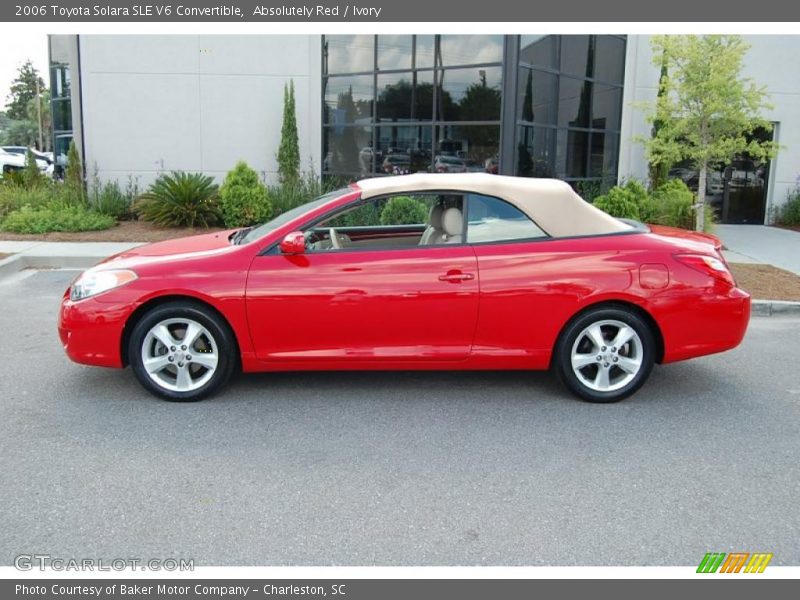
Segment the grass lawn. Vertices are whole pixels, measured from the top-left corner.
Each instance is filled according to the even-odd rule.
[[[800,277],[790,272],[769,265],[732,263],[730,267],[739,287],[750,293],[754,299],[795,301],[800,301]]]

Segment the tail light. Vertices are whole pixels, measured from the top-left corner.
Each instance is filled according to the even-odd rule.
[[[725,263],[722,259],[707,255],[691,254],[684,254],[680,255],[676,255],[675,259],[687,266],[695,270],[705,274],[732,287],[736,285],[735,280],[733,276]]]

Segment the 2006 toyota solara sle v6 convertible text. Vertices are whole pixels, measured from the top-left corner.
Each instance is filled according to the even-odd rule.
[[[552,369],[571,391],[584,400],[609,403],[631,395],[645,382],[655,362],[668,363],[735,348],[743,339],[750,316],[750,296],[737,287],[714,236],[618,220],[585,202],[565,182],[481,174],[417,174],[364,180],[296,207],[259,226],[140,246],[113,257],[79,275],[63,296],[58,330],[68,356],[78,363],[118,368],[130,365],[143,387],[166,400],[197,400],[219,389],[235,371]]]

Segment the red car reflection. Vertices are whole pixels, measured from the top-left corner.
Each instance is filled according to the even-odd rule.
[[[654,363],[667,363],[731,349],[741,342],[749,320],[750,297],[737,288],[713,236],[616,220],[585,202],[561,181],[468,174],[422,174],[365,180],[299,206],[260,226],[146,245],[113,257],[80,275],[63,296],[58,329],[67,355],[78,363],[119,368],[129,365],[145,389],[168,400],[197,400],[221,388],[234,372],[363,369],[550,369],[581,399],[598,402],[617,401],[633,393],[645,382]]]

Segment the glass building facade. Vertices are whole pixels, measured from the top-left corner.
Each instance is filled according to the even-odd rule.
[[[617,178],[626,39],[620,36],[579,35],[561,36],[441,35],[325,35],[322,45],[323,134],[322,167],[324,175],[357,178],[374,175],[413,172],[490,172],[535,177],[557,177],[576,184]]]
[[[73,140],[75,129],[73,122],[73,74],[76,70],[73,64],[76,60],[77,54],[77,42],[74,36],[62,35],[50,35],[49,39],[50,81],[53,136],[53,148],[57,171],[61,172],[65,168],[67,155],[71,141]]]

